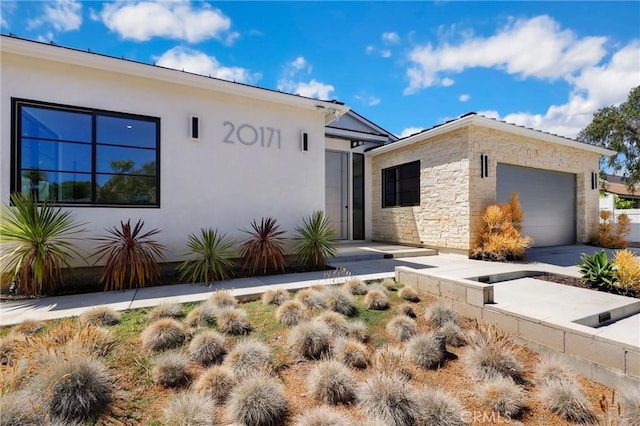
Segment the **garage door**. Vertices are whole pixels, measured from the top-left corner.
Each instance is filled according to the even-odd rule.
[[[534,240],[534,246],[538,247],[571,244],[576,243],[576,178],[574,174],[523,167],[504,164],[497,164],[497,202],[507,202],[512,192],[518,192],[522,208],[525,215],[523,226],[523,234],[531,236]]]

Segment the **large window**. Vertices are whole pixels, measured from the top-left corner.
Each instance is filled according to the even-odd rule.
[[[159,206],[159,118],[154,118],[13,99],[13,140],[14,140],[12,180],[12,191],[31,194],[41,201],[46,199],[65,204],[114,205],[136,205]]]
[[[382,207],[415,206],[420,204],[420,162],[416,161],[385,169],[382,170],[383,196]]]

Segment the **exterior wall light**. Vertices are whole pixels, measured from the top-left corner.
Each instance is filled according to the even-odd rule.
[[[489,176],[488,163],[488,155],[485,154],[481,154],[480,159],[481,157],[481,178],[486,178]]]
[[[200,139],[200,130],[199,117],[197,116],[191,116],[190,119],[190,133],[191,139],[195,141],[199,141]]]
[[[598,188],[598,184],[599,176],[597,172],[592,172],[591,175],[591,189],[593,190],[597,190]]]
[[[300,143],[300,145],[301,151],[306,152],[307,152],[309,147],[308,144],[308,133],[306,132],[301,132]]]

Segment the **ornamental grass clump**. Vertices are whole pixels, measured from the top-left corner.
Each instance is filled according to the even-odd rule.
[[[352,426],[353,422],[347,418],[330,406],[320,406],[307,410],[296,418],[294,422],[294,426]]]
[[[44,328],[44,324],[40,321],[32,320],[28,319],[21,322],[17,324],[10,329],[12,334],[16,333],[24,335],[31,335],[35,334]]]
[[[446,392],[438,389],[428,388],[422,388],[414,393],[414,399],[418,408],[417,419],[416,424],[428,426],[434,425],[443,426],[463,426],[469,424],[467,413],[458,399]]]
[[[324,303],[326,308],[347,316],[353,316],[357,312],[355,300],[352,294],[340,288],[334,287],[328,287],[323,291]]]
[[[265,373],[270,369],[271,355],[271,349],[261,341],[252,338],[248,338],[237,343],[235,347],[229,352],[224,361],[223,365],[231,369],[237,378],[245,378],[246,376],[253,375],[260,373]]]
[[[541,357],[540,361],[535,367],[534,372],[534,376],[538,384],[543,385],[551,381],[566,381],[570,382],[576,380],[576,375],[568,365],[557,356],[546,355]]]
[[[210,304],[219,309],[224,308],[233,308],[237,307],[238,303],[235,297],[228,291],[223,290],[219,290],[212,293],[210,297],[207,300]]]
[[[513,260],[522,260],[526,255],[526,251],[533,243],[533,238],[521,235],[524,214],[519,203],[518,193],[513,193],[507,203],[498,203],[489,205],[482,214],[480,222],[476,229],[470,257],[478,259],[496,261]]]
[[[410,361],[405,349],[387,344],[376,350],[373,360],[373,364],[376,371],[383,373],[392,373],[405,380],[410,380],[412,377]]]
[[[290,350],[293,354],[302,358],[315,360],[330,354],[331,349],[332,333],[329,327],[325,323],[314,321],[309,321],[298,324],[289,331],[288,338],[288,345]]]
[[[439,368],[444,364],[447,355],[446,348],[446,339],[444,335],[440,333],[430,333],[428,334],[418,334],[411,338],[406,344],[408,357],[417,365],[425,369],[435,369]]]
[[[631,230],[631,219],[625,214],[621,214],[616,217],[611,210],[600,210],[599,214],[600,218],[597,229],[591,238],[590,243],[598,247],[623,249],[629,246],[629,242],[627,238]]]
[[[459,347],[463,346],[467,344],[467,337],[464,331],[457,322],[453,321],[446,321],[436,330],[441,333],[445,336],[446,344],[455,347]]]
[[[146,349],[154,351],[161,351],[178,347],[183,344],[185,337],[184,331],[181,323],[173,319],[167,318],[163,318],[152,323],[143,330],[141,334],[142,345]]]
[[[284,249],[285,238],[281,237],[286,232],[281,230],[275,219],[271,217],[262,218],[259,225],[254,218],[251,223],[251,230],[241,229],[241,231],[249,235],[248,239],[241,244],[241,255],[244,269],[250,270],[251,274],[261,270],[262,274],[266,274],[268,271],[277,270],[284,271],[285,266]]]
[[[589,401],[577,381],[552,380],[541,386],[538,394],[539,398],[544,406],[567,421],[583,424],[595,424],[596,418],[589,407]]]
[[[364,300],[364,304],[367,309],[376,310],[386,310],[389,306],[389,300],[387,295],[383,292],[379,290],[369,290],[369,292],[365,295]]]
[[[261,299],[263,304],[266,305],[272,304],[278,306],[279,306],[286,301],[290,299],[290,295],[288,291],[284,289],[270,289],[263,293]]]
[[[192,340],[189,345],[188,350],[191,359],[201,365],[206,366],[214,364],[220,364],[223,360],[227,352],[226,345],[226,338],[220,333],[210,330],[206,330],[197,334]]]
[[[167,387],[179,387],[187,384],[191,378],[191,374],[188,368],[188,357],[184,353],[175,351],[168,351],[156,357],[152,362],[151,375],[154,383]]]
[[[296,325],[301,322],[309,320],[310,316],[308,310],[302,302],[295,300],[288,300],[278,307],[275,314],[278,321],[286,325],[291,326]]]
[[[640,425],[640,387],[629,385],[621,387],[621,400],[624,411],[623,418],[623,424],[634,425]]]
[[[3,394],[0,398],[0,424],[4,426],[36,426],[46,424],[46,415],[37,397],[31,389],[26,389],[21,391]]]
[[[319,363],[312,368],[307,377],[307,388],[310,395],[326,404],[347,404],[354,400],[355,396],[355,381],[349,369],[339,361],[327,360]]]
[[[217,311],[217,324],[220,332],[231,335],[243,335],[248,334],[251,330],[251,326],[248,319],[246,311],[244,309],[234,308],[225,308]]]
[[[284,424],[288,411],[288,403],[281,385],[271,377],[263,375],[257,375],[248,378],[237,385],[233,390],[226,404],[229,420],[239,425],[252,426],[276,426]]]
[[[153,320],[164,318],[170,318],[177,319],[181,318],[185,315],[182,310],[182,305],[175,303],[164,302],[154,307],[150,313],[150,318]]]
[[[143,233],[144,221],[140,219],[132,228],[129,220],[125,223],[121,221],[119,227],[106,228],[108,235],[94,239],[100,243],[91,256],[96,258],[96,264],[106,257],[101,277],[99,282],[104,285],[105,291],[120,290],[127,288],[143,288],[146,283],[154,281],[160,277],[160,270],[158,262],[165,262],[164,252],[167,247],[152,238],[161,231],[155,228]]]
[[[413,306],[411,303],[403,303],[397,306],[397,312],[398,314],[406,316],[413,319],[417,318],[417,316]]]
[[[380,372],[376,372],[368,377],[357,389],[356,395],[358,406],[369,419],[382,421],[385,424],[400,426],[415,426],[419,412],[419,408],[416,401],[413,390],[405,379],[393,374],[384,374]]]
[[[321,291],[318,291],[312,288],[307,288],[297,292],[295,298],[304,304],[308,309],[313,310],[320,310],[326,308],[325,303],[323,295]]]
[[[218,229],[206,228],[200,228],[200,234],[189,234],[187,243],[188,255],[192,258],[181,263],[178,267],[178,272],[180,272],[180,279],[193,283],[204,283],[210,285],[217,280],[223,280],[229,277],[228,271],[234,264],[233,259],[236,255],[234,250],[235,242],[224,233],[219,233]]]
[[[193,389],[197,392],[207,397],[212,400],[214,404],[221,404],[226,401],[233,388],[237,383],[237,380],[233,372],[229,367],[223,366],[213,366],[203,372],[194,384]]]
[[[640,297],[640,258],[632,252],[628,250],[621,250],[616,252],[613,259],[613,263],[615,266],[615,289],[621,294],[633,297]]]
[[[414,289],[412,287],[404,286],[398,291],[398,296],[402,299],[406,300],[407,301],[416,303],[420,301],[420,298],[418,292]]]
[[[479,385],[479,397],[483,404],[502,416],[506,418],[516,418],[521,415],[526,406],[526,393],[524,389],[513,381],[510,377],[498,376],[490,380]]]
[[[335,341],[333,352],[334,358],[335,360],[340,362],[349,367],[360,369],[366,368],[368,364],[369,354],[365,345],[358,341],[344,338],[340,338]]]
[[[517,383],[521,381],[524,369],[522,363],[516,358],[517,347],[512,341],[509,335],[499,330],[494,325],[479,325],[470,337],[469,342],[470,347],[465,353],[463,357],[463,361],[469,373],[473,379],[479,382],[485,382],[501,376],[512,378]]]
[[[170,426],[181,426],[185,425],[196,426],[213,426],[217,424],[216,420],[212,413],[213,413],[214,406],[211,400],[205,396],[194,392],[185,391],[171,397],[167,403],[163,410],[163,425]]]
[[[193,308],[189,313],[186,318],[186,322],[189,327],[206,327],[211,326],[216,324],[217,320],[218,308],[210,302],[206,301]]]
[[[86,311],[82,313],[79,317],[79,321],[83,324],[88,324],[102,326],[106,326],[113,325],[117,324],[120,320],[120,315],[113,308],[106,306],[97,306]]]
[[[382,287],[389,291],[393,291],[397,290],[399,284],[393,279],[389,278],[383,280],[380,284]]]
[[[441,302],[437,302],[428,306],[425,312],[425,319],[431,324],[436,327],[441,327],[447,322],[451,322],[458,323],[459,319],[459,316],[456,311],[451,308],[447,307]]]
[[[408,340],[412,338],[417,332],[417,322],[414,320],[406,316],[395,316],[387,323],[386,328],[387,332],[392,336],[398,340],[403,342]]]
[[[349,329],[349,323],[345,317],[341,314],[333,311],[326,311],[321,313],[321,314],[314,318],[314,321],[320,323],[327,325],[331,332],[334,337],[341,337],[346,335]]]
[[[349,321],[346,336],[351,339],[364,343],[368,342],[370,338],[369,332],[367,327],[363,320],[357,320],[353,321]]]
[[[353,295],[364,295],[368,292],[368,288],[366,284],[362,280],[355,278],[351,278],[343,284],[342,289],[349,293]]]

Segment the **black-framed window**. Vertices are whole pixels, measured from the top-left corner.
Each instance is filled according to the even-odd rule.
[[[12,165],[12,192],[30,193],[40,201],[49,200],[62,204],[159,206],[160,159],[159,155],[160,125],[159,118],[17,99],[12,99],[12,128],[13,136]]]
[[[416,206],[420,204],[420,161],[413,162],[404,164],[382,170],[382,207]]]

